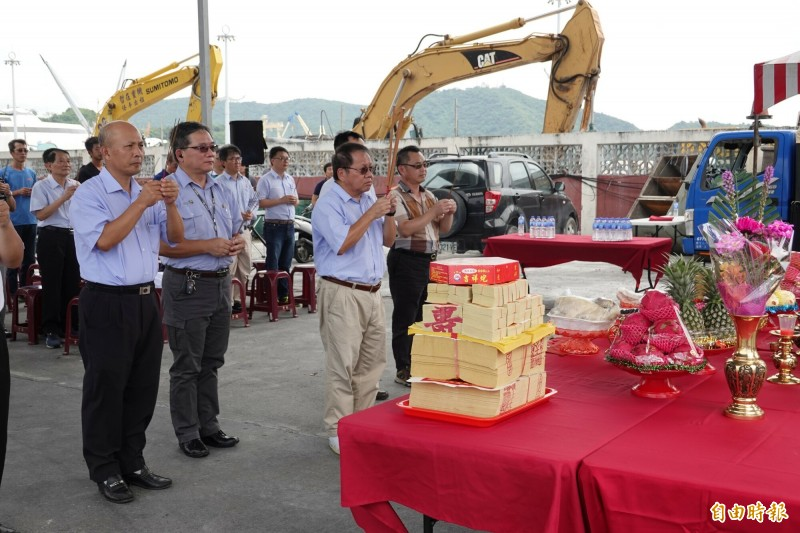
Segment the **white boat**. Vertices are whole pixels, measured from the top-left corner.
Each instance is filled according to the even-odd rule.
[[[17,129],[17,138],[25,139],[30,148],[35,151],[41,151],[51,147],[56,147],[68,150],[84,149],[84,142],[90,136],[82,126],[78,124],[47,122],[42,120],[29,110],[18,108],[16,113]],[[15,138],[14,133],[14,118],[12,110],[3,108],[0,112],[0,151],[6,152],[8,142]]]

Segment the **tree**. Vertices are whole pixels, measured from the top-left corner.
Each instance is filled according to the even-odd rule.
[[[47,118],[48,121],[61,123],[80,124],[80,121],[76,115],[72,108],[68,108],[62,113],[53,115]],[[96,122],[97,112],[84,108],[79,108],[84,117],[91,126]]]

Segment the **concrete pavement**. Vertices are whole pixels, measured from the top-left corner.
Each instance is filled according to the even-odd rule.
[[[233,449],[211,449],[211,455],[203,459],[188,459],[178,449],[169,417],[168,372],[172,357],[165,345],[158,404],[149,430],[145,457],[149,466],[157,473],[174,478],[173,487],[163,491],[146,491],[133,487],[136,501],[120,506],[105,501],[89,478],[81,452],[80,409],[83,368],[76,346],[71,348],[72,355],[62,357],[61,350],[47,350],[42,343],[29,346],[24,334],[10,344],[12,383],[8,454],[0,496],[0,522],[24,532],[100,532],[118,530],[153,532],[213,531],[338,532],[359,531],[347,509],[340,507],[339,460],[328,448],[321,421],[323,401],[323,351],[318,330],[318,316],[300,308],[296,319],[285,313],[278,322],[270,323],[266,313],[257,313],[248,329],[234,321],[225,365],[220,371],[220,419],[223,430],[242,439]],[[576,295],[613,297],[618,287],[634,288],[632,278],[617,267],[596,263],[576,263],[527,271],[532,292],[542,293],[548,302],[569,287]],[[409,392],[406,387],[393,383],[394,367],[387,337],[388,362],[381,386],[390,392],[390,401]],[[415,511],[396,505],[399,514],[411,532],[422,530],[422,517]],[[434,529],[440,533],[467,530],[440,522]],[[387,285],[383,292],[387,313],[387,331],[392,308]]]

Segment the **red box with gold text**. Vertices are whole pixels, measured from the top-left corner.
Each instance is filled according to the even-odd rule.
[[[431,282],[458,285],[470,285],[474,284],[491,285],[517,280],[520,276],[520,266],[518,261],[514,260],[496,257],[472,257],[468,258],[456,258],[430,262],[430,278]]]

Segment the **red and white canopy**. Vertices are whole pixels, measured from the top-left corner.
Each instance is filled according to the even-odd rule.
[[[770,107],[792,96],[800,94],[800,69],[798,65],[800,61],[800,51],[784,57],[754,65],[754,91],[753,114],[766,114]]]

